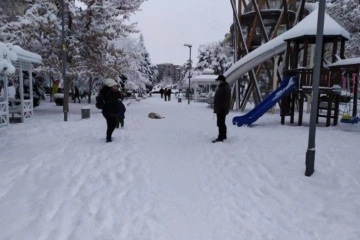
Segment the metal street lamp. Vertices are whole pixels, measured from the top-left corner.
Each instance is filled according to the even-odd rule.
[[[322,52],[323,44],[323,38],[324,20],[326,5],[325,0],[320,0],[319,2],[318,19],[316,41],[315,60],[312,81],[312,100],[310,118],[309,135],[308,144],[308,148],[306,154],[306,160],[305,164],[306,164],[305,176],[309,177],[313,174],[314,170],[315,158],[315,142],[316,128],[317,110],[319,90],[319,81],[321,73]]]
[[[189,47],[189,71],[188,76],[189,80],[188,89],[188,104],[190,104],[190,99],[191,87],[190,89],[191,81],[191,70],[192,66],[191,59],[191,49],[192,45],[190,44],[184,44],[184,46]]]
[[[62,0],[62,39],[61,37],[62,43],[62,60],[63,66],[62,70],[63,80],[63,90],[64,92],[63,105],[64,121],[67,121],[68,117],[67,115],[69,110],[68,99],[69,96],[68,85],[66,81],[66,52],[65,33],[65,0]]]

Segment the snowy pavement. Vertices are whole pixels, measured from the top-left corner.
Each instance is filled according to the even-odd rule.
[[[216,121],[211,109],[205,103],[178,103],[174,98],[169,102],[162,101],[158,95],[139,101],[129,100],[126,113],[125,128],[115,130],[112,143],[105,143],[105,121],[100,112],[91,104],[91,119],[81,119],[80,108],[87,105],[71,103],[68,123],[63,121],[62,108],[43,101],[35,111],[34,119],[22,124],[13,124],[0,130],[0,240],[92,240],[290,240],[336,240],[341,239],[360,240],[360,195],[359,132],[344,131],[341,127],[325,127],[323,122],[317,130],[315,174],[309,178],[304,176],[308,131],[306,118],[302,127],[286,125],[281,126],[279,114],[265,114],[252,128],[231,126],[231,117],[243,114],[238,112],[231,112],[227,119],[229,139],[223,143],[209,143],[217,134]],[[150,119],[146,116],[151,112],[160,113],[165,119]]]

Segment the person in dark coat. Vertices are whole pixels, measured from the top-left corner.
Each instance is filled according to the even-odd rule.
[[[75,86],[75,89],[73,99],[74,104],[76,100],[77,98],[79,103],[80,103],[80,92],[77,86]]]
[[[119,99],[118,102],[118,112],[117,123],[116,128],[119,128],[120,125],[122,129],[124,127],[124,123],[126,108],[121,99]]]
[[[219,75],[216,81],[220,81],[215,92],[214,99],[214,113],[216,114],[217,118],[217,123],[219,134],[218,132],[218,137],[214,140],[211,142],[221,142],[226,139],[227,139],[227,128],[225,123],[226,117],[226,116],[229,112],[230,108],[231,90],[228,83],[223,75]]]
[[[167,92],[168,97],[168,101],[172,100],[171,99],[171,94],[172,92],[170,87]]]
[[[159,90],[161,98],[163,98],[164,93],[164,89],[162,88]]]
[[[167,101],[168,97],[168,90],[166,87],[164,90],[164,100]]]
[[[107,123],[106,138],[106,142],[112,142],[112,134],[116,126],[118,117],[119,115],[119,99],[121,99],[121,95],[117,87],[117,82],[111,78],[107,78],[104,82],[104,86],[102,88],[99,92],[99,95],[102,97],[104,104],[102,111],[102,113]]]

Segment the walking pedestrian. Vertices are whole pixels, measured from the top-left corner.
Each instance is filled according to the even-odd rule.
[[[166,87],[164,90],[164,100],[167,101],[168,97],[168,90]]]
[[[75,86],[74,94],[73,99],[74,104],[76,100],[77,98],[79,103],[80,103],[80,92],[77,86]]]
[[[161,86],[161,89],[159,90],[161,98],[163,98],[164,92],[164,90]]]
[[[171,99],[171,95],[172,91],[170,87],[167,92],[168,97],[168,101],[172,100]]]
[[[116,126],[118,117],[119,115],[119,99],[121,99],[121,95],[117,87],[117,82],[111,78],[107,78],[104,82],[104,86],[100,90],[96,100],[97,102],[102,101],[102,107],[101,105],[103,115],[106,120],[107,125],[106,136],[106,142],[112,142],[112,134]]]
[[[121,99],[119,99],[118,102],[118,110],[117,123],[116,128],[119,128],[119,125],[122,129],[124,127],[124,123],[126,108]]]

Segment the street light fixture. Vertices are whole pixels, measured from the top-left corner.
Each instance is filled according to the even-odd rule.
[[[188,104],[190,104],[190,99],[191,87],[190,89],[191,81],[191,74],[190,74],[192,66],[191,59],[191,49],[192,45],[190,44],[184,44],[184,46],[189,47],[189,71],[188,76],[189,80],[188,89]]]

